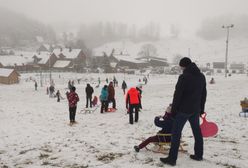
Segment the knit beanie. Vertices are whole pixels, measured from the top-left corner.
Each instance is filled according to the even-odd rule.
[[[181,59],[179,63],[180,66],[182,67],[186,67],[192,63],[191,59],[187,57],[185,57]]]

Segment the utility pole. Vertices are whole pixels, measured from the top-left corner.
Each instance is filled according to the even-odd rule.
[[[40,86],[43,87],[43,84],[42,79],[43,81],[42,76],[42,71],[40,66]]]
[[[49,60],[49,80],[51,86],[52,84],[52,80],[51,67],[51,55],[50,53]]]
[[[188,48],[188,56],[190,59],[190,48]]]
[[[228,57],[228,49],[229,35],[229,28],[233,28],[234,26],[234,24],[229,25],[225,26],[223,24],[222,28],[225,28],[227,31],[226,48],[225,59],[225,77],[227,77],[227,71]]]

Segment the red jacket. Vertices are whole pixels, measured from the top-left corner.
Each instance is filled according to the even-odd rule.
[[[141,103],[140,100],[140,95],[139,91],[135,88],[130,88],[127,93],[126,102],[126,104],[134,105],[135,104],[140,104]]]
[[[78,94],[74,92],[70,92],[67,94],[68,104],[69,102],[69,107],[76,107],[77,105],[77,103],[79,100]]]

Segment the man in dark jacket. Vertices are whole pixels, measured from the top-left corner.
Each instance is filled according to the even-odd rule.
[[[206,80],[204,75],[200,71],[196,64],[191,62],[189,58],[185,57],[181,59],[179,64],[183,71],[183,74],[179,76],[178,82],[177,82],[174,94],[172,106],[172,115],[174,119],[172,131],[172,140],[168,158],[159,158],[163,163],[168,164],[173,166],[176,165],[176,162],[178,154],[178,150],[180,143],[181,133],[184,126],[187,121],[189,121],[191,126],[195,141],[194,150],[194,155],[190,155],[191,159],[199,161],[203,159],[203,138],[201,133],[199,119],[200,115],[204,113],[204,110],[207,92],[206,89]]]
[[[125,90],[127,89],[127,85],[125,81],[126,80],[123,80],[122,87],[122,89],[125,96]]]
[[[90,101],[90,107],[92,107],[92,95],[94,92],[93,86],[92,88],[89,83],[88,85],[87,83],[86,89],[85,87],[86,97],[86,108],[88,108],[88,103],[89,105],[88,101],[89,103]]]

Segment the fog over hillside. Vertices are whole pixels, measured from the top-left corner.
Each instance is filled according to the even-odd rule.
[[[167,57],[170,61],[174,55],[179,54],[185,56],[190,56],[197,61],[202,62],[206,62],[214,60],[223,61],[225,56],[226,29],[221,28],[234,23],[234,28],[230,29],[230,37],[229,47],[230,61],[246,61],[248,35],[247,31],[248,27],[248,12],[245,8],[248,4],[246,0],[232,0],[228,1],[222,0],[217,1],[213,0],[208,1],[202,0],[175,1],[169,0],[156,0],[155,2],[151,0],[105,0],[101,1],[93,0],[89,1],[85,0],[55,0],[51,1],[47,0],[24,0],[20,1],[14,0],[0,0],[0,16],[1,20],[0,29],[0,47],[7,47],[32,46],[37,42],[35,37],[40,36],[44,39],[44,43],[54,44],[59,43],[68,47],[79,48],[86,48],[94,49],[110,43],[123,43],[123,41],[130,41],[136,44],[136,50],[140,50],[140,44],[146,43],[150,43],[158,46],[158,50],[162,50],[161,57]],[[127,50],[132,50],[126,45]]]

